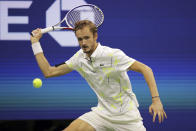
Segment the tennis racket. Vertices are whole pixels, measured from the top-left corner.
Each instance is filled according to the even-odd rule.
[[[90,4],[85,4],[87,5],[81,5],[74,8],[69,11],[61,21],[53,26],[42,29],[41,28],[41,33],[43,34],[51,31],[58,30],[74,30],[75,24],[77,22],[83,20],[90,20],[92,22],[98,27],[103,23],[104,19],[104,15],[101,9],[94,5]],[[62,27],[60,26],[64,21],[67,25],[67,27]],[[33,35],[35,34],[31,33],[32,36],[35,36]]]

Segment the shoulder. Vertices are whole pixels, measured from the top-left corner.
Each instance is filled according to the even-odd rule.
[[[111,53],[122,52],[122,50],[117,48],[113,48],[108,46],[102,46],[102,49],[104,53]]]
[[[124,53],[121,49],[108,47],[109,46],[101,46],[103,47],[103,51],[105,55],[113,56],[124,55]]]
[[[79,58],[83,57],[84,53],[83,53],[82,49],[78,50],[73,56],[75,58]]]
[[[68,66],[69,67],[72,69],[76,69],[79,61],[80,61],[80,58],[82,58],[82,53],[83,53],[81,49],[77,51],[70,59],[65,62]]]

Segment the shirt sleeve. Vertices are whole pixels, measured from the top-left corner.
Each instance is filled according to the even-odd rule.
[[[76,70],[78,66],[79,50],[78,52],[73,55],[70,59],[65,62],[68,66],[70,68],[73,70]]]
[[[116,65],[117,70],[122,71],[128,71],[128,69],[136,60],[126,55],[122,50],[118,49],[116,49],[114,53],[114,57],[113,55],[114,61],[114,65]]]

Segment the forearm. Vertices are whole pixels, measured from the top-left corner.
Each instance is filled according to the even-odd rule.
[[[154,123],[157,115],[158,117],[159,123],[163,122],[164,118],[167,118],[167,116],[163,108],[162,102],[161,102],[158,91],[155,80],[153,73],[150,67],[148,70],[144,71],[144,73],[143,74],[148,85],[152,96],[152,103],[149,107],[149,113],[153,115],[153,121]]]
[[[50,70],[50,65],[46,58],[45,57],[43,53],[39,53],[35,55],[36,60],[40,69],[46,78],[47,77],[48,77],[50,72],[49,68]]]
[[[152,97],[159,96],[159,95],[156,83],[153,72],[152,73],[151,67],[150,69],[149,67],[145,69],[142,73],[147,83],[150,90],[151,95]]]
[[[39,41],[42,36],[41,29],[37,28],[37,29],[32,31],[32,33],[35,35],[30,37],[32,38],[30,38],[32,46],[33,52],[35,56],[37,62],[41,70],[45,77],[48,77],[49,75],[50,64],[48,62],[43,53],[43,51],[39,42]]]
[[[129,68],[129,70],[131,70],[142,73],[147,83],[150,90],[151,95],[152,97],[159,96],[159,95],[156,84],[154,76],[151,68],[144,64],[138,61],[135,61]]]
[[[161,100],[160,100],[158,91],[154,76],[152,69],[146,65],[140,62],[136,61],[129,67],[129,70],[131,70],[142,73],[147,83],[150,90],[150,91],[152,98],[152,103],[150,107],[149,106],[149,111],[152,115],[153,113],[153,122],[155,122],[156,115],[158,115],[159,119],[159,122],[163,121],[164,117],[167,118],[167,116],[163,108],[163,106]]]

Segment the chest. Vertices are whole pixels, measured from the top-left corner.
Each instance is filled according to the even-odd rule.
[[[84,59],[79,62],[80,64],[78,66],[78,70],[80,74],[84,77],[88,77],[90,79],[102,80],[107,79],[110,77],[110,78],[114,79],[118,76],[118,72],[115,63],[114,65],[114,61],[112,57],[103,57],[105,58],[100,58],[88,60]]]

